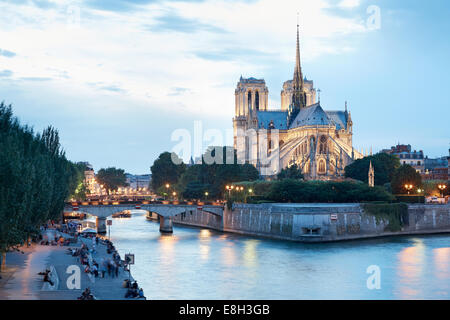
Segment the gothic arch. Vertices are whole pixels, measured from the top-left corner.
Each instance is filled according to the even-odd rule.
[[[325,160],[321,159],[319,161],[318,172],[321,174],[325,174],[326,172],[326,165]]]
[[[328,140],[326,136],[324,135],[323,134],[320,138],[319,142],[319,154],[326,154],[327,152],[327,140]]]

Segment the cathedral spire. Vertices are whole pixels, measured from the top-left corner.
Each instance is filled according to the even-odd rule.
[[[296,62],[293,81],[294,88],[297,87],[298,89],[303,88],[303,78],[301,66],[300,49],[299,31],[299,27],[298,14],[297,15],[297,32],[296,53]]]
[[[306,95],[304,91],[304,81],[301,66],[300,46],[299,27],[299,23],[297,19],[297,31],[296,54],[296,61],[293,79],[293,95],[292,100],[293,110],[298,111],[306,106]]]

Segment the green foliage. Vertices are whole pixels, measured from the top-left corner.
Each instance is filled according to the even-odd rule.
[[[388,204],[367,203],[363,205],[364,212],[370,215],[375,216],[378,224],[379,224],[381,220],[388,222],[388,224],[385,228],[385,231],[397,232],[401,230],[404,225],[408,223],[408,206],[403,203],[394,203]]]
[[[371,161],[374,168],[375,176],[375,185],[383,185],[391,181],[397,168],[400,167],[400,161],[396,156],[383,153],[380,153],[375,155],[356,160],[345,168],[345,177],[354,179],[368,183],[368,174],[370,163]]]
[[[300,181],[289,179],[272,182],[269,190],[264,196],[265,200],[280,202],[307,203],[345,203],[369,201],[393,201],[395,198],[382,187],[378,187],[371,188],[367,185],[363,183],[347,182],[331,182],[309,181]]]
[[[160,154],[158,158],[151,167],[152,176],[151,185],[153,190],[157,191],[161,187],[168,183],[172,186],[176,184],[186,169],[186,165],[182,161],[175,153],[164,152]]]
[[[441,191],[439,190],[438,185],[442,184],[447,185],[447,188],[443,191],[444,196],[450,194],[450,186],[448,182],[449,181],[435,180],[429,180],[427,181],[423,181],[422,186],[424,193],[425,196],[438,196],[438,198],[441,194]]]
[[[208,199],[215,199],[222,198],[224,194],[225,186],[238,181],[249,181],[258,179],[259,175],[255,167],[249,164],[237,164],[237,158],[235,150],[229,147],[209,147],[206,151],[202,158],[202,163],[191,166],[187,168],[178,181],[176,188],[180,194],[187,198],[191,199],[204,197],[204,191],[209,193]],[[202,196],[199,195],[202,191]]]
[[[394,194],[404,194],[408,192],[405,188],[405,184],[413,185],[412,193],[416,193],[417,189],[422,187],[422,180],[420,175],[414,168],[409,165],[401,165],[395,172],[392,179],[391,183],[391,187]]]
[[[282,169],[282,171],[277,175],[277,179],[279,180],[286,179],[293,179],[300,180],[304,178],[301,168],[298,167],[297,164],[295,164],[290,167]]]
[[[425,196],[421,195],[396,195],[396,199],[398,202],[409,203],[425,203]]]
[[[118,169],[114,167],[110,167],[105,169],[103,168],[99,170],[96,177],[99,184],[103,186],[106,190],[116,191],[120,187],[127,187],[125,171],[122,169]]]
[[[188,183],[185,189],[182,194],[185,199],[206,199],[205,192],[209,192],[208,190],[210,189],[208,184],[204,184],[198,181],[193,181]],[[209,194],[208,197],[209,199]]]
[[[21,125],[13,115],[11,106],[0,103],[0,237],[0,252],[6,252],[9,248],[21,244],[30,236],[36,235],[41,225],[49,220],[60,218],[65,201],[81,182],[79,168],[65,158],[65,154],[60,145],[58,131],[50,126],[40,134],[35,134],[31,128]]]

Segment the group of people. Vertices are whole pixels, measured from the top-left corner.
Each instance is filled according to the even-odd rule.
[[[125,295],[125,298],[130,298],[147,299],[145,298],[143,289],[138,287],[137,281],[134,281],[132,284],[131,281],[129,279],[125,279],[123,285],[126,289],[127,287],[127,291]]]
[[[79,257],[79,261],[84,267],[84,272],[90,274],[90,277],[101,278],[107,278],[105,277],[115,278],[119,277],[121,267],[123,267],[125,271],[129,271],[128,265],[130,261],[122,261],[120,255],[111,241],[106,239],[102,239],[97,236],[92,236],[91,238],[92,244],[87,245],[86,241],[82,242],[81,248],[72,248],[68,249],[69,253],[70,254],[75,257]],[[127,290],[124,298],[129,298],[146,299],[144,295],[143,289],[139,287],[136,281],[132,282],[126,278],[123,285]],[[97,250],[96,250],[99,244],[107,245],[106,246],[108,257],[102,257],[99,263],[93,258]],[[94,298],[89,287],[83,293],[79,300],[93,300]]]

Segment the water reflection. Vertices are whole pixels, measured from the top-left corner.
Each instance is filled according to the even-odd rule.
[[[434,263],[436,275],[439,278],[443,280],[450,280],[450,248],[438,248],[433,250]]]
[[[231,234],[224,234],[205,229],[174,226],[174,235],[160,235],[158,223],[146,221],[145,216],[134,215],[131,219],[115,224],[111,231],[114,242],[120,253],[131,252],[136,253],[136,264],[131,271],[150,299],[393,299],[450,298],[449,266],[450,262],[450,236],[390,238],[358,242],[312,245],[252,238]],[[371,264],[379,265],[382,271],[382,290],[368,290],[366,286],[366,269]]]

